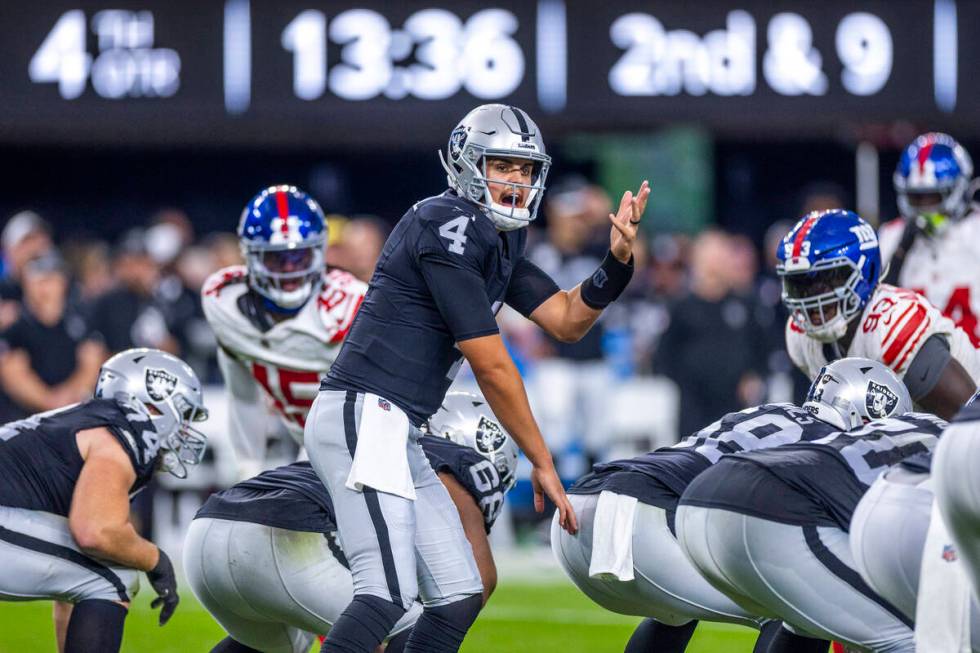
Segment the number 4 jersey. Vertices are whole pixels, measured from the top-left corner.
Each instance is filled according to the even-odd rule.
[[[980,383],[980,352],[974,347],[966,333],[945,316],[918,293],[886,284],[879,284],[860,317],[856,333],[846,353],[847,357],[861,357],[881,362],[892,369],[900,378],[904,378],[910,364],[926,340],[935,335],[943,337],[949,346],[951,356],[959,362],[976,382]],[[786,328],[786,346],[791,359],[808,378],[814,379],[821,368],[834,359],[831,347],[809,337],[790,319]]]
[[[248,289],[246,267],[236,266],[218,271],[205,282],[202,294],[203,310],[219,344],[219,362],[231,399],[230,414],[231,438],[242,464],[253,466],[242,471],[255,473],[264,456],[267,405],[262,395],[268,398],[294,438],[301,444],[305,420],[316,394],[322,376],[326,374],[337,355],[366,291],[366,285],[344,271],[332,270],[325,272],[320,292],[306,303],[294,317],[278,322],[273,321],[264,310],[261,297]]]

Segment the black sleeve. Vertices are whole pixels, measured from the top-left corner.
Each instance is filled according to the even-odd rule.
[[[548,299],[560,290],[559,286],[542,270],[528,259],[524,257],[516,264],[511,277],[505,298],[505,303],[515,309],[525,317],[529,317],[532,312]]]
[[[452,265],[441,257],[429,255],[424,255],[419,258],[419,268],[437,307],[455,341],[460,341],[498,333],[498,329],[486,291],[483,278],[474,271]]]
[[[950,346],[945,337],[939,334],[933,334],[923,343],[918,352],[909,365],[903,379],[913,401],[918,401],[930,393],[938,382],[951,358]]]
[[[29,350],[29,342],[27,336],[26,327],[22,320],[18,320],[0,335],[0,351],[5,352],[18,349]]]

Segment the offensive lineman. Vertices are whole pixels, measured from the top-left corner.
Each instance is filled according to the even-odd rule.
[[[850,211],[837,209],[806,214],[785,237],[779,250],[777,271],[783,282],[783,302],[791,314],[786,330],[787,351],[798,368],[812,380],[828,362],[845,357],[863,357],[883,363],[904,381],[913,401],[926,410],[949,420],[972,395],[980,378],[980,354],[967,335],[918,293],[879,282],[882,267],[876,234],[870,225]]]
[[[836,431],[837,427],[793,404],[767,404],[729,414],[676,444],[630,459],[597,464],[591,473],[578,480],[568,491],[573,508],[579,517],[580,531],[574,535],[561,531],[556,521],[552,523],[551,544],[556,557],[573,582],[596,603],[614,612],[647,617],[636,630],[625,649],[626,653],[682,653],[700,620],[736,623],[759,628],[767,621],[746,611],[703,579],[678,546],[674,525],[677,503],[688,484],[727,453],[765,449],[791,443],[820,439]],[[774,622],[755,649],[762,650],[779,625]],[[809,642],[797,641],[797,646],[805,647]]]
[[[945,423],[930,415],[909,412],[912,405],[907,389],[887,367],[869,360],[852,358],[828,364],[814,382],[803,407],[840,428],[824,438],[758,451],[730,454],[697,477],[682,495],[677,514],[678,542],[706,581],[754,614],[782,619],[798,633],[835,640],[873,651],[915,651],[912,621],[868,587],[856,571],[849,544],[848,525],[858,501],[877,477],[909,455],[932,450]],[[772,646],[770,652],[795,650]]]
[[[230,634],[211,653],[307,653],[315,633],[326,633],[352,599],[353,589],[348,563],[337,544],[331,500],[308,462],[299,462],[266,472],[212,496],[196,514],[184,546],[184,567],[193,593]],[[502,507],[504,495],[514,484],[518,449],[478,396],[465,393],[449,393],[440,409],[427,423],[427,434],[420,441],[430,463],[451,494],[472,547],[488,554],[479,557],[485,603],[496,583],[496,572],[487,536]],[[386,651],[403,651],[408,631],[422,611],[417,602],[394,627]]]
[[[420,425],[437,410],[464,357],[468,361],[491,408],[530,460],[536,508],[543,511],[545,494],[557,505],[561,526],[575,532],[576,520],[530,409],[520,377],[500,338],[493,314],[505,302],[560,340],[577,341],[624,289],[632,274],[632,246],[650,190],[645,181],[635,196],[627,190],[611,223],[610,251],[595,273],[571,291],[564,291],[525,258],[526,227],[537,215],[550,162],[537,126],[520,108],[492,103],[475,108],[452,131],[443,163],[450,188],[443,194],[420,201],[407,211],[388,239],[357,317],[312,409],[303,438],[313,466],[333,501],[340,539],[351,566],[355,596],[326,638],[322,651],[371,653],[419,595],[425,607],[407,643],[406,651],[432,653],[457,650],[481,607],[481,580],[450,497],[427,462],[418,443]]]
[[[327,226],[321,208],[309,195],[293,186],[284,185],[267,187],[249,201],[243,211],[237,231],[246,265],[226,268],[214,273],[203,285],[202,306],[219,343],[218,360],[230,398],[230,438],[236,454],[240,479],[251,477],[263,469],[266,443],[266,405],[263,394],[269,399],[293,438],[301,445],[305,421],[321,379],[335,359],[366,290],[366,285],[339,269],[325,269],[324,260]]]
[[[980,240],[980,212],[972,201],[978,182],[972,179],[973,164],[968,153],[949,134],[928,133],[919,136],[903,151],[893,177],[901,217],[882,226],[879,237],[883,264],[889,266],[884,282],[920,292],[969,336],[974,346],[980,346],[980,261],[977,244]]]
[[[191,368],[172,355],[153,349],[131,349],[113,356],[102,366],[93,399],[0,427],[0,532],[0,600],[54,600],[73,604],[66,633],[57,633],[66,653],[108,653],[119,650],[129,603],[138,588],[138,571],[144,571],[158,595],[151,606],[162,606],[159,621],[164,626],[178,604],[174,571],[168,556],[151,542],[139,536],[129,519],[130,498],[147,484],[158,468],[184,479],[189,465],[199,464],[207,442],[190,424],[207,418],[199,381]]]

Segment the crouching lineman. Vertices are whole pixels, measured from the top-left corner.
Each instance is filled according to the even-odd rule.
[[[218,361],[230,399],[229,435],[235,451],[241,480],[264,470],[268,400],[297,444],[302,444],[304,424],[321,380],[335,358],[365,293],[367,286],[342,270],[326,268],[323,260],[328,228],[320,207],[309,195],[293,186],[282,185],[265,188],[247,203],[239,220],[238,235],[246,265],[225,268],[213,274],[203,285],[202,302],[204,313],[219,342]]]
[[[582,591],[600,605],[617,613],[649,617],[639,625],[626,648],[626,653],[671,653],[684,651],[700,619],[761,627],[764,620],[741,607],[705,581],[684,555],[675,538],[674,523],[677,502],[690,482],[729,452],[763,449],[797,442],[819,440],[836,431],[837,427],[793,404],[768,404],[732,413],[676,444],[635,458],[600,464],[567,491],[581,528],[575,535],[563,531],[553,521],[551,539],[553,552],[568,575]],[[756,648],[761,651],[779,623],[774,621]],[[798,641],[799,650],[804,650],[808,642]]]
[[[307,653],[315,634],[326,634],[353,598],[353,581],[346,558],[338,545],[331,499],[308,462],[299,462],[260,474],[212,497],[203,506],[190,527],[184,549],[184,568],[194,594],[229,634],[211,653]],[[518,449],[480,397],[465,393],[449,393],[440,410],[428,421],[428,434],[419,439],[427,459],[453,498],[467,537],[472,546],[483,583],[484,603],[496,585],[496,571],[487,536],[503,504],[504,495],[514,484]],[[389,632],[388,652],[402,651],[412,626],[422,612],[417,602]]]
[[[176,581],[170,559],[157,546],[139,536],[129,519],[130,498],[147,484],[158,468],[184,479],[188,466],[200,463],[207,441],[190,424],[207,418],[198,378],[188,366],[170,354],[150,349],[131,349],[113,356],[102,366],[93,399],[0,427],[0,560],[0,600],[55,600],[73,604],[65,638],[65,653],[109,653],[119,650],[129,603],[138,588],[138,573],[144,571],[158,596],[151,606],[162,607],[158,622],[164,626],[178,605]]]
[[[786,348],[794,363],[812,380],[827,362],[847,356],[867,358],[887,365],[906,385],[912,400],[928,411],[948,420],[970,399],[980,378],[980,355],[967,334],[916,292],[879,282],[882,268],[877,237],[872,227],[853,212],[837,209],[806,214],[787,235],[776,253],[780,262],[776,268],[783,282],[783,302],[791,314],[786,331]]]
[[[859,502],[851,521],[850,530],[851,551],[857,568],[864,580],[883,598],[898,608],[908,619],[916,621],[917,645],[923,653],[951,650],[960,651],[965,643],[973,652],[980,652],[980,609],[970,589],[970,585],[959,549],[953,545],[939,512],[935,510],[934,478],[930,473],[935,453],[913,455],[880,477]],[[950,436],[962,433],[975,439],[980,423],[980,404],[965,407],[944,432],[939,446]],[[941,634],[930,613],[935,608],[941,610],[938,626],[949,625],[949,617],[966,621],[968,628],[952,628]],[[942,637],[943,647],[929,648],[928,638]],[[964,486],[970,477],[961,477],[957,482]]]
[[[811,386],[804,408],[840,429],[820,439],[768,449],[727,455],[692,481],[680,499],[676,521],[678,542],[705,579],[752,614],[778,618],[795,631],[873,651],[915,651],[912,623],[902,612],[875,593],[858,575],[850,550],[848,528],[858,501],[878,476],[910,455],[932,450],[945,423],[930,415],[911,413],[911,400],[904,384],[885,366],[865,359],[843,359],[825,367]],[[772,644],[769,652],[797,650]]]

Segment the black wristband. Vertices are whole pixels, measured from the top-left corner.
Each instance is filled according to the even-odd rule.
[[[630,282],[634,269],[632,253],[627,263],[620,262],[610,251],[606,255],[601,264],[592,275],[581,284],[581,297],[584,303],[591,308],[601,310],[617,299]]]

